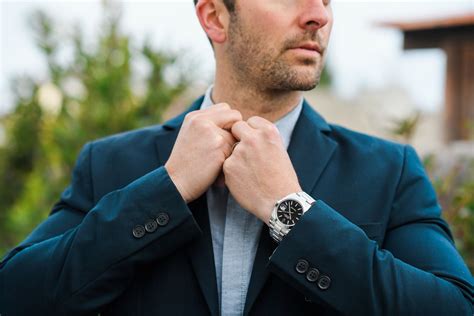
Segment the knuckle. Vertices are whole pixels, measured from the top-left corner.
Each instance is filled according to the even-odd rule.
[[[245,143],[250,147],[256,147],[258,144],[258,140],[256,136],[257,135],[249,135],[246,139]],[[259,133],[261,132],[256,132]]]
[[[239,121],[235,123],[234,123],[233,127],[239,128],[241,126],[247,124],[243,121]]]
[[[252,116],[246,121],[249,123],[258,123],[260,118],[257,116]]]
[[[244,122],[243,121],[239,121],[235,123],[234,123],[231,128],[232,132],[233,133],[235,134],[236,132]]]
[[[185,119],[189,125],[194,125],[199,121],[198,117],[198,113],[190,112],[185,117]]]
[[[233,109],[235,110],[230,110],[232,111],[232,115],[233,115],[237,118],[238,118],[239,121],[243,119],[242,114],[241,115],[240,111]]]
[[[205,133],[210,131],[212,128],[211,124],[206,120],[198,117],[197,117],[192,120],[194,127]]]
[[[258,134],[258,139],[263,142],[263,141],[267,141],[269,138],[269,133],[265,130],[260,130],[256,133]]]
[[[232,155],[235,157],[239,157],[242,153],[242,151],[246,148],[244,148],[245,146],[244,142],[240,142],[239,144],[234,147],[232,151]]]
[[[219,103],[218,105],[220,108],[229,109],[231,108],[229,104],[224,102],[223,103]]]
[[[274,137],[278,135],[279,133],[279,132],[276,126],[272,124],[266,124],[263,130],[264,130],[265,135],[268,137]]]
[[[228,173],[230,169],[232,159],[230,158],[229,158],[225,160],[223,164],[223,169],[224,173]]]
[[[192,120],[195,115],[195,111],[191,111],[193,112],[189,112],[185,115],[184,120],[186,122],[188,122]]]
[[[267,124],[266,125],[266,129],[271,132],[276,133],[274,132],[278,131],[277,127],[272,123],[269,123]]]
[[[227,142],[226,140],[222,135],[218,134],[217,135],[215,139],[215,142],[218,148],[225,148],[226,144],[227,146]]]

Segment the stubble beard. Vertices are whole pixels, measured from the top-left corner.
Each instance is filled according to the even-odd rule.
[[[309,59],[299,60],[300,66],[290,65],[283,55],[287,50],[288,45],[281,45],[286,48],[282,51],[278,51],[274,48],[270,48],[265,45],[269,40],[251,30],[247,30],[236,12],[231,15],[229,30],[229,43],[227,51],[230,61],[235,72],[235,79],[246,85],[251,85],[259,90],[286,91],[306,91],[314,89],[319,83],[323,66],[322,59],[315,60]],[[305,69],[301,69],[303,64]]]

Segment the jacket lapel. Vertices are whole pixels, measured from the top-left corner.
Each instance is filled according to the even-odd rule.
[[[207,205],[206,194],[203,194],[200,198],[190,203],[189,206],[197,223],[200,227],[203,233],[201,237],[192,242],[187,249],[188,254],[197,279],[203,293],[212,315],[219,316],[216,269],[215,266],[212,241],[208,211]]]
[[[314,193],[316,184],[337,146],[336,142],[329,138],[326,134],[330,132],[330,127],[320,115],[305,101],[303,104],[303,108],[293,132],[288,150],[289,155],[298,177],[301,186],[303,190],[317,199]],[[262,229],[252,272],[245,305],[244,315],[248,314],[269,275],[267,267],[270,257],[278,244],[269,236],[269,227],[265,224]]]
[[[194,241],[187,249],[191,264],[204,296],[212,315],[219,315],[218,306],[218,298],[214,259],[212,244],[212,239],[208,214],[206,196],[204,193],[200,198],[188,204],[189,207],[196,221],[203,232],[202,236]],[[165,164],[169,157],[177,137],[180,128],[186,114],[191,111],[199,109],[204,97],[201,97],[194,102],[188,110],[178,116],[163,124],[163,130],[156,138],[156,146],[157,154],[160,166]]]

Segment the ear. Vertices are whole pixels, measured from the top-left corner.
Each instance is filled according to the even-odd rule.
[[[207,35],[213,42],[221,44],[226,41],[227,35],[227,29],[229,22],[229,14],[225,6],[221,0],[199,0],[196,6],[196,13],[200,23],[202,27]]]

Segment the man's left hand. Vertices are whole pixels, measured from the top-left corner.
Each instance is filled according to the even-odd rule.
[[[236,201],[245,209],[252,213],[268,225],[271,213],[275,202],[288,194],[301,191],[297,176],[287,152],[284,146],[278,130],[274,124],[263,118],[254,116],[245,121],[236,122],[232,127],[232,134],[238,141],[231,155],[224,161],[223,168],[226,184]]]

